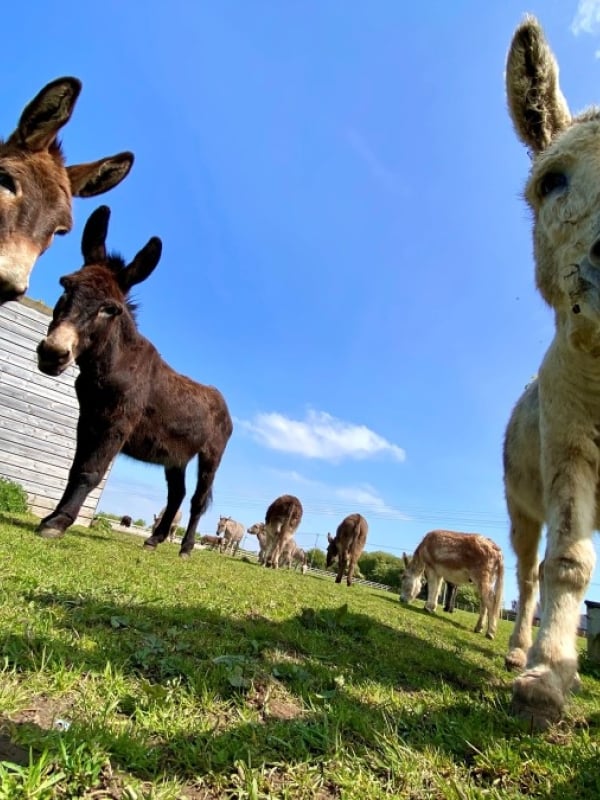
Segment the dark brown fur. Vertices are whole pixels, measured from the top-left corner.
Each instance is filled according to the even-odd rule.
[[[280,559],[287,544],[294,534],[300,524],[303,514],[302,504],[297,497],[290,495],[283,495],[274,500],[268,508],[265,517],[265,531],[267,543],[263,563],[276,569],[278,568]]]
[[[445,600],[444,611],[448,613],[453,613],[455,607],[458,585],[450,582],[446,582],[446,596]]]
[[[119,451],[139,460],[164,465],[168,489],[167,505],[159,524],[144,544],[152,549],[164,541],[185,494],[185,467],[194,456],[198,456],[198,480],[191,502],[189,521],[179,554],[187,557],[193,548],[198,521],[210,503],[214,478],[232,430],[232,422],[224,399],[218,389],[200,384],[176,372],[164,362],[152,344],[138,332],[132,309],[127,299],[130,288],[148,277],[160,259],[161,242],[152,238],[127,267],[121,258],[106,255],[105,244],[110,209],[102,207],[92,214],[85,227],[82,243],[84,266],[79,271],[60,279],[65,291],[55,307],[47,338],[38,345],[38,364],[43,373],[59,375],[74,359],[81,370],[74,384],[80,406],[76,453],[64,494],[56,509],[40,523],[39,532],[47,538],[60,537],[74,521],[85,497],[98,484],[113,458]]]
[[[132,524],[132,520],[131,516],[127,515],[126,515],[122,517],[120,521],[120,525],[126,527],[130,527]]]
[[[328,534],[328,546],[326,560],[326,566],[330,566],[337,557],[338,561],[338,570],[336,582],[340,584],[347,567],[347,585],[351,587],[354,571],[358,560],[363,551],[366,542],[368,531],[368,525],[366,520],[362,515],[355,513],[347,516],[338,526],[335,537]]]
[[[68,122],[81,89],[81,84],[76,78],[66,77],[53,81],[45,86],[23,111],[16,129],[6,141],[0,141],[0,304],[23,295],[27,288],[30,274],[35,261],[50,245],[55,234],[67,233],[72,227],[71,197],[98,195],[117,185],[128,173],[133,162],[133,154],[126,152],[91,163],[67,167],[56,137],[60,129]]]
[[[220,550],[223,542],[223,538],[219,536],[209,535],[202,535],[199,542],[203,545],[208,546],[213,550]]]

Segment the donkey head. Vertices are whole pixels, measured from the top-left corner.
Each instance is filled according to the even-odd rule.
[[[153,237],[127,266],[120,256],[107,254],[105,244],[110,212],[109,207],[101,206],[87,220],[82,239],[83,267],[76,272],[61,278],[60,282],[64,290],[55,307],[47,336],[37,347],[39,370],[50,375],[59,375],[72,363],[89,353],[93,358],[106,345],[110,346],[115,340],[115,326],[119,325],[122,317],[127,319],[131,327],[135,328],[131,306],[127,301],[128,293],[133,286],[143,281],[152,273],[159,261],[162,247],[160,239]]]
[[[105,192],[119,183],[128,173],[133,162],[133,154],[126,152],[94,162],[66,167],[57,137],[58,131],[69,121],[82,85],[76,78],[67,77],[56,80],[45,86],[23,111],[16,129],[5,142],[0,142],[0,304],[23,295],[28,287],[30,273],[37,258],[49,247],[55,234],[65,234],[72,228],[72,196],[92,196]]]
[[[585,339],[600,328],[600,109],[591,109],[573,118],[559,86],[557,63],[535,18],[528,16],[515,32],[508,55],[506,77],[509,110],[518,136],[531,153],[532,165],[525,191],[526,199],[533,212],[537,286],[543,297],[557,311],[557,321],[565,324],[571,341],[585,347]]]
[[[403,559],[405,568],[401,578],[400,598],[401,602],[408,603],[415,599],[421,590],[423,583],[423,577],[421,572],[411,569],[412,561],[403,552]]]
[[[326,554],[326,565],[327,567],[331,566],[338,556],[337,540],[334,536],[333,538],[330,533],[327,534],[328,540],[328,546]]]
[[[226,533],[227,531],[228,522],[231,520],[231,517],[220,516],[219,519],[216,530],[216,536],[221,535]]]

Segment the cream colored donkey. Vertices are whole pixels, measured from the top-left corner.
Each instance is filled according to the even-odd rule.
[[[529,16],[515,32],[508,58],[506,79],[509,106],[516,132],[531,153],[532,165],[524,194],[533,213],[533,232],[537,288],[555,312],[555,335],[540,367],[538,379],[528,387],[513,411],[505,436],[504,461],[506,496],[511,523],[511,539],[518,561],[519,609],[506,660],[507,667],[521,671],[513,686],[514,710],[541,728],[561,718],[566,698],[577,676],[576,634],[581,606],[596,561],[591,534],[600,527],[599,480],[600,472],[600,109],[593,108],[573,118],[558,85],[558,67],[537,21]],[[540,631],[532,647],[531,627],[538,587],[538,548],[543,524],[548,528],[541,589],[542,607]]]

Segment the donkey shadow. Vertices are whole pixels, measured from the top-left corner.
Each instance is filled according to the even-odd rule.
[[[334,752],[339,737],[353,741],[356,752],[372,747],[372,736],[395,739],[422,751],[434,743],[462,764],[472,751],[469,741],[481,749],[494,739],[523,735],[520,726],[507,714],[510,679],[499,680],[496,669],[476,663],[450,643],[426,641],[410,632],[395,629],[367,615],[349,611],[346,605],[336,609],[304,608],[287,620],[273,621],[251,612],[241,619],[199,604],[192,607],[184,625],[177,605],[151,605],[62,592],[32,591],[23,598],[33,613],[52,610],[56,631],[37,636],[12,634],[0,637],[0,646],[10,670],[35,673],[43,656],[46,670],[67,663],[76,673],[101,673],[107,663],[125,676],[144,677],[149,695],[145,698],[124,695],[118,699],[119,714],[135,720],[142,702],[152,702],[175,685],[200,695],[208,681],[223,699],[244,710],[245,721],[225,730],[208,729],[204,720],[191,721],[184,729],[166,737],[154,736],[150,765],[141,766],[131,754],[143,747],[149,732],[131,726],[126,746],[121,733],[100,721],[74,721],[68,732],[38,729],[29,721],[14,720],[9,726],[17,742],[26,742],[36,750],[59,751],[61,737],[73,737],[78,741],[99,741],[109,752],[112,765],[144,780],[166,774],[188,781],[201,772],[228,775],[243,752],[248,764],[320,762]],[[422,702],[393,713],[383,704],[373,704],[357,698],[351,687],[356,683],[376,680],[389,692],[418,697],[439,686],[441,680],[452,689],[467,693],[469,698],[431,710]],[[258,711],[258,718],[248,722],[248,708]],[[179,759],[179,753],[192,749],[194,757]],[[281,698],[278,702],[263,700],[268,693]],[[213,638],[226,630],[227,642]],[[79,638],[86,638],[89,646],[79,647]],[[317,633],[319,653],[314,652]]]

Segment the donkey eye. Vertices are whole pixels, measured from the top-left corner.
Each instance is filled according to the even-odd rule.
[[[113,317],[119,315],[122,311],[121,307],[115,304],[110,304],[110,303],[101,307],[100,314],[107,317]]]
[[[545,174],[540,180],[538,186],[539,193],[541,198],[545,198],[553,192],[565,189],[569,183],[566,176],[564,173],[556,171],[552,171]]]
[[[0,170],[0,190],[3,190],[11,194],[16,195],[17,191],[16,183],[9,173],[3,170]]]

